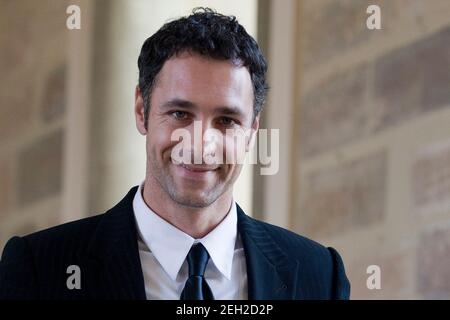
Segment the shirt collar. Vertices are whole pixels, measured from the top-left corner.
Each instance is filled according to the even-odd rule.
[[[231,279],[232,264],[237,237],[237,213],[236,204],[233,200],[230,210],[225,218],[210,232],[204,237],[199,239],[195,239],[190,236],[163,219],[153,211],[149,207],[144,201],[142,194],[143,184],[140,184],[133,201],[133,207],[139,235],[165,271],[174,282],[190,249],[194,243],[199,242],[203,244],[208,252],[213,263],[218,270],[229,280]]]

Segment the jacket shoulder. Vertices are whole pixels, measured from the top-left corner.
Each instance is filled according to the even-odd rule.
[[[303,258],[304,255],[309,257],[314,256],[326,258],[330,257],[329,249],[320,243],[306,237],[284,228],[265,222],[253,219],[261,228],[265,230],[270,237],[284,250],[292,254],[297,258]]]
[[[86,248],[91,237],[104,214],[97,215],[69,222],[39,231],[20,237],[15,236],[8,241],[3,250],[1,262],[9,261],[12,257],[16,258],[22,255],[26,252],[30,253],[34,261],[38,262],[40,258],[47,259],[51,256],[57,256],[78,255]]]
[[[70,240],[76,240],[82,242],[87,241],[89,237],[95,230],[98,224],[104,215],[105,214],[100,214],[92,216],[69,222],[46,229],[38,231],[22,237],[24,240],[32,246],[37,245],[44,242],[50,242]]]
[[[65,282],[58,280],[66,278],[66,266],[79,261],[80,256],[86,248],[91,235],[94,231],[102,215],[98,215],[67,223],[40,231],[21,237],[14,236],[5,244],[0,262],[0,299],[34,299],[40,296],[45,289]]]
[[[321,278],[323,283],[328,283],[323,287],[329,287],[330,291],[330,299],[349,299],[350,295],[350,283],[346,275],[344,265],[340,255],[334,248],[325,246],[315,241],[286,229],[268,223],[253,219],[291,259],[294,259],[300,262],[302,266],[302,277],[313,277],[317,280]],[[308,280],[304,279],[304,283]]]

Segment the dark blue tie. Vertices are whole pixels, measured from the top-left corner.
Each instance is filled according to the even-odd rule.
[[[190,250],[188,254],[187,258],[189,269],[189,276],[180,297],[180,300],[215,300],[211,290],[204,277],[204,273],[209,259],[209,255],[207,251],[204,246],[200,243],[193,245]]]

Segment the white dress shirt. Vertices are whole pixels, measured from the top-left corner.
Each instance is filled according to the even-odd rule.
[[[247,285],[247,275],[244,251],[240,237],[237,231],[237,209],[234,201],[227,215],[218,226],[201,239],[195,239],[174,226],[152,211],[144,201],[142,195],[143,184],[141,184],[133,200],[133,206],[139,238],[138,242],[139,252],[145,285],[146,299],[179,300],[182,291],[188,276],[188,265],[186,259],[188,253],[193,244],[199,242],[203,244],[210,256],[205,272],[205,278],[209,285],[216,300],[230,299],[237,300],[244,300],[248,298]]]

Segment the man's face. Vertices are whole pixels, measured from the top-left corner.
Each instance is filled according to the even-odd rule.
[[[157,81],[151,93],[150,108],[146,145],[147,155],[147,183],[154,183],[152,187],[162,189],[175,202],[181,205],[193,207],[207,207],[227,191],[230,191],[241,170],[243,164],[227,163],[227,154],[236,154],[242,149],[236,139],[230,138],[229,132],[241,129],[254,134],[258,128],[259,122],[258,116],[253,122],[253,89],[250,74],[246,68],[237,66],[230,62],[206,58],[195,54],[184,53],[167,60],[157,77]],[[185,129],[192,139],[172,141],[171,137],[176,129]],[[178,144],[177,149],[183,144],[182,155],[191,154],[183,164],[174,155],[174,148]],[[223,158],[222,163],[212,163],[206,160],[207,155],[211,158],[213,153],[216,159]],[[248,149],[248,138],[244,143],[244,154]],[[194,128],[201,133],[200,141],[194,132]],[[200,154],[200,163],[198,158],[194,161],[193,153]],[[138,124],[139,130],[143,133],[142,123]],[[207,134],[214,131],[214,135]]]

